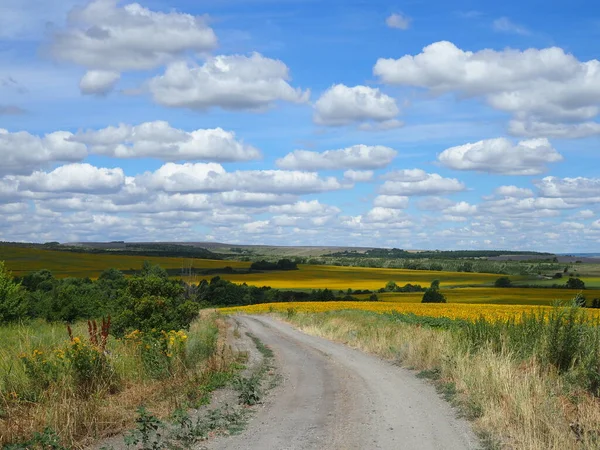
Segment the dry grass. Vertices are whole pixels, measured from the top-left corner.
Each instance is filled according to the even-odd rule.
[[[599,449],[600,443],[595,437],[600,430],[600,403],[598,399],[565,384],[565,380],[551,371],[543,370],[534,359],[523,363],[509,353],[501,354],[486,350],[473,354],[466,352],[452,332],[392,322],[377,317],[356,312],[346,312],[333,314],[298,314],[288,320],[305,332],[345,343],[353,347],[391,359],[399,359],[405,366],[424,371],[439,371],[439,384],[450,383],[456,386],[457,394],[456,400],[473,420],[474,429],[501,448],[541,450]],[[578,424],[584,442],[578,442],[576,433],[571,430],[570,424]]]
[[[143,403],[159,418],[167,417],[175,409],[189,402],[191,393],[199,397],[201,388],[208,380],[211,373],[228,370],[234,360],[234,356],[225,340],[227,324],[223,319],[205,312],[200,320],[194,323],[190,329],[188,342],[203,333],[206,326],[218,326],[219,332],[216,346],[212,355],[195,366],[185,370],[181,370],[165,379],[153,380],[142,376],[131,361],[125,362],[121,368],[118,363],[129,359],[123,355],[114,355],[115,369],[122,374],[123,383],[118,393],[98,392],[90,397],[82,398],[74,388],[71,379],[67,377],[50,386],[37,401],[26,401],[15,397],[0,385],[0,409],[3,413],[0,417],[0,446],[29,439],[34,432],[40,431],[49,426],[57,432],[62,442],[70,448],[83,448],[93,442],[122,432],[133,427],[136,416],[136,408]],[[46,333],[55,331],[51,325],[47,325]],[[21,330],[21,337],[32,332]],[[8,356],[4,352],[3,358]]]

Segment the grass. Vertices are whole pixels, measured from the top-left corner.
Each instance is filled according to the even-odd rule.
[[[527,319],[527,325],[482,323],[472,325],[483,329],[482,334],[473,340],[463,329],[442,329],[404,323],[393,317],[360,311],[338,311],[326,313],[298,314],[283,317],[307,333],[342,342],[364,351],[376,354],[417,370],[421,377],[434,379],[440,393],[460,406],[464,414],[472,420],[474,428],[482,437],[489,448],[512,448],[538,450],[556,449],[565,450],[597,449],[600,442],[600,410],[597,397],[592,396],[588,387],[579,377],[584,363],[575,359],[567,369],[559,370],[547,349],[572,345],[571,337],[583,333],[598,337],[598,330],[587,325],[584,317],[574,328],[569,328],[569,311],[555,318]],[[566,353],[580,356],[594,353],[598,359],[599,342],[586,341],[586,344],[577,344]],[[528,352],[517,352],[523,342],[515,336],[527,336],[528,342],[536,343]],[[494,335],[500,336],[499,347],[488,341]],[[530,335],[522,331],[536,328],[537,332]],[[559,334],[554,333],[556,323],[561,323]],[[473,342],[481,344],[474,348]]]
[[[233,355],[223,341],[225,322],[217,315],[207,312],[201,319],[193,323],[187,335],[172,333],[167,335],[166,354],[153,349],[151,342],[134,337],[119,340],[109,337],[105,353],[98,351],[87,343],[87,329],[85,324],[79,324],[73,328],[74,341],[69,341],[65,326],[40,322],[27,325],[16,325],[0,327],[0,411],[0,446],[22,442],[48,427],[56,432],[62,444],[70,448],[81,448],[95,440],[121,432],[134,424],[136,408],[142,403],[151,408],[158,417],[166,417],[176,408],[207,402],[207,395],[230,370],[233,362]]]

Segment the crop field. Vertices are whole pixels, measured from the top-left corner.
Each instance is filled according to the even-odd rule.
[[[472,287],[468,288],[455,288],[442,290],[449,303],[462,303],[485,304],[487,303],[509,305],[545,305],[550,306],[557,302],[562,302],[571,300],[577,291],[562,289],[538,288],[505,288],[483,287]],[[378,294],[379,301],[399,303],[420,303],[423,295],[424,294],[419,292],[411,293],[401,293],[387,292]],[[583,294],[590,300],[594,298],[600,298],[600,291],[590,291]],[[367,299],[370,295],[357,295],[356,297],[360,299]]]
[[[431,317],[443,317],[454,319],[475,320],[481,317],[491,320],[503,320],[514,317],[519,317],[524,313],[539,311],[550,311],[550,307],[542,306],[510,305],[478,304],[477,305],[461,303],[431,304],[388,302],[342,302],[294,302],[263,304],[240,307],[222,308],[221,312],[226,314],[237,313],[246,313],[251,314],[273,312],[286,312],[291,309],[297,312],[315,313],[331,311],[352,310],[358,310],[382,313],[396,311],[402,313],[412,313],[418,316]],[[596,318],[600,318],[600,312],[596,310],[589,310],[586,312]]]
[[[116,255],[67,252],[8,246],[0,246],[0,261],[5,261],[7,268],[12,271],[14,275],[21,276],[31,272],[43,269],[49,269],[57,278],[68,277],[88,277],[94,279],[105,269],[114,268],[121,270],[139,269],[145,260],[154,264],[158,264],[165,269],[177,269],[188,268],[191,262],[194,268],[208,269],[221,268],[227,266],[234,268],[248,268],[251,264],[247,262],[213,260],[182,258]]]
[[[473,285],[491,285],[498,278],[498,274],[487,274],[456,272],[448,272],[413,270],[380,268],[348,267],[317,265],[299,265],[299,270],[243,274],[225,274],[220,277],[233,282],[260,286],[267,285],[274,288],[287,289],[322,289],[326,288],[334,290],[361,289],[375,290],[384,287],[388,281],[392,281],[401,286],[408,283],[427,286],[435,279],[441,280],[441,287]]]

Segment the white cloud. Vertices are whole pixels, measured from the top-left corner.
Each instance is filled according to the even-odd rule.
[[[516,186],[512,185],[503,185],[495,189],[495,194],[499,196],[512,197],[533,197],[534,193],[530,189],[524,188],[520,188]]]
[[[75,7],[69,14],[67,27],[54,33],[50,45],[50,53],[55,59],[73,63],[94,71],[109,71],[115,73],[132,70],[146,70],[158,67],[189,51],[204,52],[214,49],[217,43],[217,39],[213,31],[206,23],[206,18],[172,11],[167,13],[152,11],[136,3],[118,6],[118,0],[94,0],[82,7]],[[103,78],[89,71],[82,81],[82,88],[89,90],[95,85],[95,94],[98,88],[105,93],[116,81],[115,75]]]
[[[508,18],[506,17],[501,17],[493,21],[493,28],[495,31],[507,33],[523,35],[528,35],[532,33],[526,28],[513,22]]]
[[[577,213],[577,216],[584,219],[587,219],[595,217],[595,213],[591,210],[587,209],[586,210],[582,210]]]
[[[421,195],[435,195],[446,194],[464,191],[466,188],[462,182],[452,178],[444,178],[437,173],[430,174],[418,169],[394,172],[385,176],[388,181],[384,182],[380,189],[381,194],[406,196]]]
[[[344,172],[344,179],[354,183],[357,182],[367,182],[372,180],[374,176],[374,171],[370,170],[356,171],[358,170],[348,170]]]
[[[541,136],[545,136],[549,138],[583,138],[600,134],[600,123],[594,122],[572,123],[554,123],[531,120],[515,120],[510,120],[508,129],[509,133],[516,136],[526,136],[530,137]]]
[[[282,158],[276,161],[277,166],[284,169],[321,170],[329,169],[333,170],[338,169],[375,169],[382,168],[388,165],[393,159],[397,155],[396,151],[388,147],[380,146],[368,146],[363,144],[337,150],[329,150],[321,153],[303,150],[296,150]]]
[[[70,141],[72,133],[61,131],[48,134],[42,137],[36,136],[24,131],[11,133],[7,130],[0,128],[0,153],[2,160],[0,167],[0,176],[4,174],[26,174],[43,167],[53,162],[73,162],[83,160],[87,155],[86,147],[82,144]]]
[[[121,124],[117,127],[110,127],[96,131],[92,130],[77,133],[71,140],[89,145],[91,152],[119,158],[153,157],[169,161],[192,160],[207,160],[220,162],[239,161],[258,159],[261,155],[257,149],[236,139],[235,133],[218,128],[212,129],[201,129],[188,132],[174,128],[164,121],[145,122],[136,126]]]
[[[206,164],[200,163],[193,164],[189,163],[181,164],[167,163],[154,172],[147,172],[135,178],[135,184],[152,190],[162,190],[168,192],[223,192],[236,190],[250,192],[292,194],[305,194],[335,190],[351,186],[345,186],[333,177],[320,178],[316,172],[265,170],[226,172],[221,165],[213,163]]]
[[[86,73],[81,80],[79,86],[82,93],[88,95],[105,95],[111,91],[112,91],[121,76],[119,72],[99,70],[91,70]]]
[[[476,214],[478,210],[476,205],[472,205],[466,202],[462,201],[457,203],[452,206],[445,208],[443,211],[445,214],[463,216],[471,215]]]
[[[271,106],[277,101],[304,103],[308,101],[311,92],[292,87],[288,82],[290,78],[288,68],[282,61],[266,58],[257,52],[249,56],[237,55],[217,56],[208,60],[201,66],[191,66],[184,62],[177,62],[168,66],[164,74],[153,78],[149,83],[149,88],[155,101],[161,105],[173,107],[182,107],[201,110],[217,107],[230,110],[263,110]]]
[[[488,49],[475,52],[465,51],[446,41],[440,41],[425,47],[421,53],[416,55],[406,55],[398,59],[378,59],[373,71],[384,83],[419,87],[428,89],[434,94],[454,93],[460,98],[483,97],[492,108],[513,114],[515,120],[527,123],[543,123],[556,124],[569,131],[569,124],[586,123],[598,116],[600,109],[600,61],[592,60],[581,62],[560,48],[528,49],[523,51],[511,49],[499,51]],[[538,131],[535,126],[513,125],[512,132],[524,131],[526,135],[535,136]],[[586,133],[597,130],[594,123],[586,125]],[[569,133],[583,133],[576,128]]]
[[[220,200],[223,204],[228,205],[244,207],[264,207],[272,205],[289,203],[295,200],[295,196],[291,195],[272,193],[265,193],[245,192],[233,190],[235,191],[224,192],[220,194]]]
[[[338,126],[361,122],[365,125],[371,127],[380,127],[389,129],[400,126],[403,124],[394,118],[400,113],[394,98],[382,93],[379,89],[361,85],[353,87],[348,87],[342,84],[336,84],[324,92],[314,105],[315,112],[314,117],[314,122],[321,125]],[[375,124],[370,123],[369,121],[375,122]]]
[[[592,199],[596,200],[600,199],[600,178],[588,178],[584,177],[568,178],[561,178],[550,176],[534,182],[539,191],[542,196],[549,197],[579,199],[583,201]]]
[[[68,192],[72,193],[83,192],[105,193],[118,191],[125,182],[125,176],[121,168],[112,169],[104,168],[98,168],[88,164],[80,164],[76,163],[61,166],[49,173],[38,171],[28,176],[19,177],[19,184],[20,188],[29,190],[35,192]]]
[[[326,205],[321,203],[317,200],[313,200],[309,201],[299,201],[293,204],[283,205],[270,207],[269,211],[273,213],[303,216],[319,216],[334,215],[340,213],[340,209],[334,206]]]
[[[393,195],[378,195],[374,200],[374,206],[380,207],[391,209],[404,209],[408,207],[409,202],[409,198],[405,196]]]
[[[511,175],[534,175],[545,172],[547,163],[562,161],[562,157],[551,145],[547,139],[543,138],[522,141],[515,145],[507,138],[497,138],[470,143],[446,149],[438,157],[439,162],[447,167],[458,170],[468,170]]]
[[[412,19],[404,14],[394,13],[386,18],[386,24],[388,27],[402,30],[406,30],[410,28],[411,23]]]

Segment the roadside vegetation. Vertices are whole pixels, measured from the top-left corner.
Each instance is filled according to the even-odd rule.
[[[460,407],[463,414],[470,418],[487,448],[568,449],[597,449],[600,445],[600,410],[598,406],[600,391],[600,330],[597,317],[593,318],[577,307],[557,308],[530,312],[506,320],[492,320],[482,317],[472,320],[453,320],[443,316],[436,318],[399,313],[378,314],[358,311],[337,311],[321,313],[298,313],[294,310],[283,312],[282,317],[306,332],[335,340],[400,363],[406,367],[417,370],[420,376],[433,379],[443,395]]]

